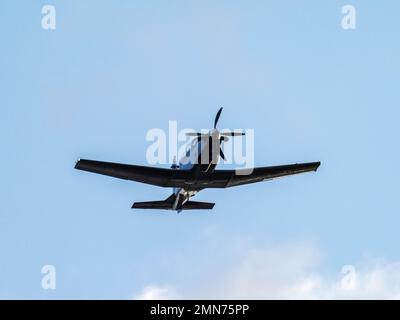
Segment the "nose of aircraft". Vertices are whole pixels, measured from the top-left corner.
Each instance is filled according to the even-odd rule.
[[[212,129],[209,134],[210,134],[210,136],[214,139],[218,139],[219,137],[219,131],[216,129]]]

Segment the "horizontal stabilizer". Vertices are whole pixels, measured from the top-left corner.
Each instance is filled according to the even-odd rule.
[[[171,210],[173,209],[173,205],[168,199],[164,201],[157,201],[139,202],[135,202],[132,207],[132,208],[137,209],[158,209]],[[206,209],[213,209],[213,208],[215,204],[206,202],[189,201],[185,203],[182,206],[177,208],[178,211],[185,210]]]
[[[147,202],[135,202],[132,206],[132,208],[141,209],[164,209],[168,210],[169,208],[170,210],[172,209],[172,205],[170,202],[162,201],[149,201]]]
[[[155,201],[139,202],[135,202],[132,206],[132,208],[143,209],[162,209],[171,210],[175,199],[175,195],[174,194],[173,194],[166,199],[161,201]]]
[[[193,201],[189,201],[185,203],[184,203],[181,209],[184,210],[203,209],[213,209],[215,203],[201,202]]]

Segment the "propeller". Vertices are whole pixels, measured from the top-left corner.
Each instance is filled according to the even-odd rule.
[[[227,137],[230,136],[243,136],[246,134],[243,132],[220,132],[220,135],[223,136]]]
[[[220,154],[221,158],[225,161],[226,159],[224,154],[221,148],[220,150]]]
[[[214,121],[214,129],[216,129],[217,124],[223,109],[223,107],[221,107],[217,113]]]
[[[223,108],[222,106],[218,111],[215,117],[214,122],[214,129],[218,134],[219,143],[229,141],[228,137],[243,136],[246,134],[243,132],[219,132],[217,129],[217,125],[221,115]],[[185,134],[188,136],[193,137],[197,137],[199,141],[204,137],[211,137],[210,134],[195,132],[190,132]],[[220,155],[223,160],[227,160],[226,159],[224,154],[221,148],[220,151]]]
[[[197,137],[199,136],[206,135],[201,133],[195,132],[189,132],[185,134],[187,135],[185,136]]]
[[[227,137],[223,136],[222,135],[219,139],[220,145],[221,147],[221,142],[230,140]],[[220,156],[225,162],[226,158],[221,148],[219,149],[220,153]]]

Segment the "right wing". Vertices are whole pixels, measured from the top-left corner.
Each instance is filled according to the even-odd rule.
[[[208,187],[220,188],[224,188],[236,186],[269,180],[277,178],[306,172],[315,171],[319,168],[320,162],[312,162],[310,163],[305,163],[286,165],[263,167],[254,168],[251,172],[249,169],[227,170],[215,170],[211,176],[210,182]]]
[[[137,165],[130,165],[117,163],[98,161],[81,159],[76,162],[75,169],[77,169],[109,176],[117,178],[135,181],[153,185],[163,187],[176,187],[185,186],[185,183],[190,173],[188,171],[141,166]]]

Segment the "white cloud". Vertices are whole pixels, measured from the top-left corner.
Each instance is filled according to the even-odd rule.
[[[354,266],[355,273],[349,286],[348,278],[350,274],[342,274],[340,269],[337,273],[325,274],[321,271],[321,253],[315,246],[308,244],[301,245],[266,247],[244,250],[236,262],[222,271],[218,271],[214,278],[207,276],[201,277],[198,288],[150,287],[145,288],[139,297],[146,299],[173,299],[177,298],[176,292],[182,292],[182,298],[235,299],[400,299],[400,263],[367,260]],[[346,267],[343,271],[353,270]]]
[[[178,299],[178,297],[174,288],[169,286],[146,286],[138,296],[134,297],[135,300],[169,300]]]
[[[234,299],[248,298],[255,299],[295,297],[295,296],[307,294],[318,284],[318,279],[311,275],[312,268],[319,264],[320,258],[318,251],[313,246],[303,245],[294,247],[290,246],[259,248],[248,250],[240,259],[237,264],[227,271],[226,275],[221,281],[219,290],[217,291],[219,296]]]

